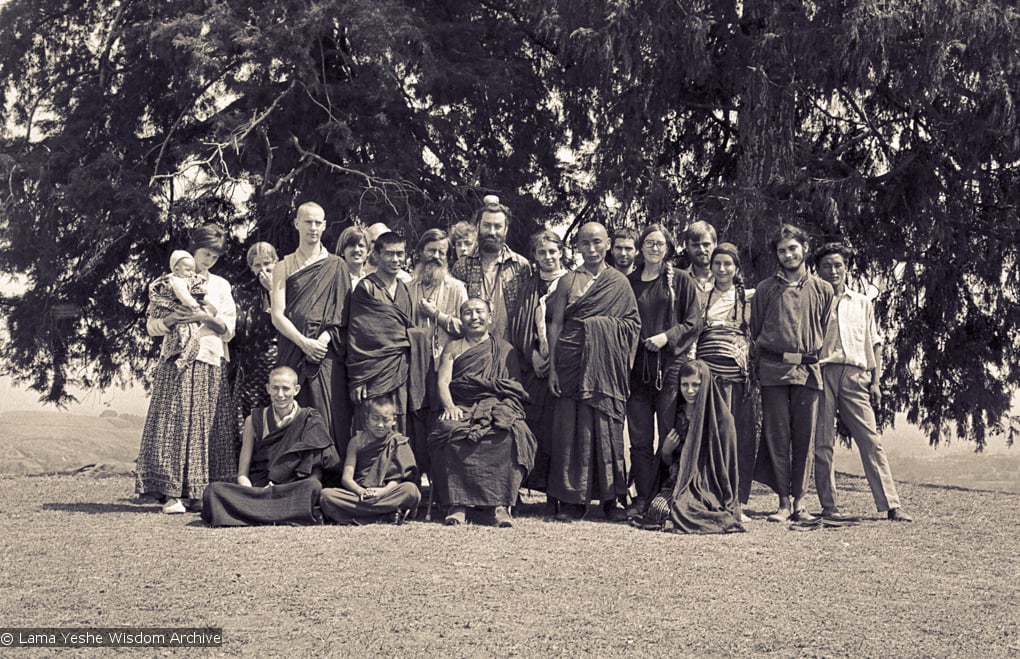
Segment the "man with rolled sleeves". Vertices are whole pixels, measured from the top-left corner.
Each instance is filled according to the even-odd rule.
[[[818,275],[834,288],[835,297],[819,360],[822,368],[823,394],[817,417],[814,454],[815,483],[824,518],[837,520],[845,519],[837,507],[833,460],[837,412],[859,449],[864,472],[879,512],[886,512],[889,520],[911,522],[911,518],[902,511],[888,460],[883,450],[873,408],[880,403],[881,354],[878,348],[882,341],[875,322],[873,305],[867,297],[846,287],[847,271],[853,251],[842,243],[827,243],[816,252],[815,259]]]

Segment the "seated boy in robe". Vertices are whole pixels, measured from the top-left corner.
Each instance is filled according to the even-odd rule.
[[[324,488],[321,493],[320,506],[324,516],[340,524],[361,524],[385,521],[402,524],[415,513],[421,498],[416,482],[418,478],[418,470],[408,438],[396,431],[396,405],[390,398],[383,396],[368,400],[367,413],[368,429],[356,433],[348,444],[341,481],[342,488]]]
[[[270,372],[267,390],[273,403],[268,407],[253,410],[244,425],[236,484],[220,482],[211,483],[204,492],[202,519],[213,526],[243,526],[261,524],[305,525],[319,523],[322,518],[316,508],[321,490],[322,471],[339,467],[340,460],[324,421],[316,410],[299,406],[295,399],[300,389],[296,372],[289,367],[281,366]]]

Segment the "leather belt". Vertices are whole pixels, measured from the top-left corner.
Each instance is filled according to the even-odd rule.
[[[758,352],[760,356],[768,357],[771,360],[780,362],[789,365],[809,365],[818,363],[819,359],[817,351],[805,353],[787,352],[777,352],[759,347]]]

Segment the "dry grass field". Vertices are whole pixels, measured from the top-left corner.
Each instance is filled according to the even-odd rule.
[[[892,524],[875,515],[864,479],[840,475],[846,510],[866,517],[858,526],[797,533],[763,519],[774,500],[757,488],[748,509],[755,515],[746,533],[726,536],[681,536],[641,531],[596,520],[565,524],[542,520],[537,502],[524,506],[513,529],[502,530],[475,523],[458,529],[421,521],[402,526],[206,529],[195,515],[164,516],[156,505],[135,504],[130,476],[86,473],[72,476],[0,476],[0,510],[3,516],[0,605],[1,626],[222,626],[226,643],[220,648],[185,651],[189,654],[240,656],[750,656],[1020,657],[1020,573],[1016,564],[1020,495],[904,484],[900,492],[915,524]],[[171,649],[122,651],[143,656],[170,654]],[[42,657],[55,650],[20,650]]]

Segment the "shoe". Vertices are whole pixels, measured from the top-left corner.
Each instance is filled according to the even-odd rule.
[[[822,519],[835,522],[850,522],[859,521],[860,517],[856,516],[844,514],[837,510],[829,511],[825,511],[823,510],[821,514]]]
[[[794,522],[807,523],[813,522],[817,520],[817,518],[809,513],[804,509],[799,509],[792,514],[789,519]]]
[[[618,504],[616,500],[611,500],[603,503],[602,508],[607,520],[613,522],[626,522],[628,518],[627,512],[620,506]]]
[[[508,510],[505,506],[497,506],[494,511],[495,522],[498,528],[509,528],[513,526],[513,522],[510,514]]]
[[[180,499],[175,498],[171,498],[166,501],[162,507],[162,512],[165,514],[182,514],[186,512],[186,507]]]
[[[555,521],[568,522],[578,521],[583,518],[586,511],[584,505],[578,504],[569,504],[560,502],[560,510],[554,517]]]
[[[647,506],[647,501],[642,498],[635,498],[626,509],[626,514],[628,519],[640,516],[644,511]]]
[[[405,524],[408,520],[411,513],[411,509],[399,508],[394,512],[392,520],[392,524],[399,526]]]
[[[555,518],[560,510],[560,501],[554,497],[547,495],[544,512],[545,516]]]
[[[785,522],[790,520],[792,516],[792,512],[788,509],[783,508],[772,514],[771,513],[766,519],[771,522]]]
[[[444,524],[450,526],[463,525],[466,521],[466,509],[462,506],[452,506],[450,509],[444,520]]]
[[[898,522],[913,522],[913,519],[899,508],[892,508],[887,513],[887,517],[889,521]]]

